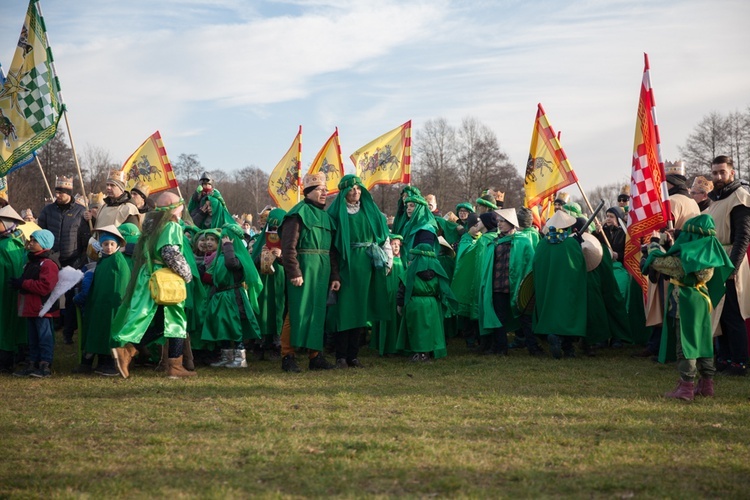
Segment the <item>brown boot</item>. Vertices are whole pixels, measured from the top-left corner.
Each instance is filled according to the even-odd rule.
[[[112,355],[115,361],[118,370],[122,377],[127,379],[129,376],[129,366],[134,356],[137,356],[137,349],[131,344],[125,345],[127,346],[112,348]]]
[[[171,379],[176,379],[197,376],[197,372],[191,371],[186,370],[183,366],[183,356],[176,358],[168,358],[167,372],[167,376]]]
[[[694,391],[694,396],[714,397],[714,383],[713,379],[701,378],[696,385]]]
[[[183,356],[183,365],[187,371],[194,371],[195,369],[193,353],[191,348],[190,337],[187,335],[184,341]]]

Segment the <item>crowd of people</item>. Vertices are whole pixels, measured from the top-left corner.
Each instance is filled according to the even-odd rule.
[[[546,221],[527,207],[504,207],[504,193],[490,190],[443,215],[434,196],[405,185],[392,218],[382,213],[357,175],[346,175],[339,181],[339,193],[329,205],[325,173],[303,178],[303,199],[288,211],[268,206],[259,215],[259,230],[254,228],[252,215],[233,216],[208,173],[187,202],[169,191],[151,198],[148,186],[140,182],[128,190],[121,172],[110,173],[104,194],[81,204],[74,199],[72,176],[55,180],[55,199],[35,217],[0,201],[0,371],[22,377],[46,378],[52,374],[56,323],[66,344],[79,344],[79,362],[73,372],[128,377],[133,364],[156,367],[172,378],[196,377],[196,365],[243,369],[250,358],[279,360],[283,372],[301,372],[299,357],[307,354],[309,370],[364,368],[358,351],[367,344],[381,356],[406,356],[416,363],[428,363],[448,355],[446,338],[457,337],[478,354],[506,356],[512,348],[555,359],[596,355],[597,350],[631,344],[646,346],[634,356],[678,361],[679,385],[665,396],[687,400],[714,394],[713,378],[717,371],[743,376],[747,373],[750,276],[747,253],[750,242],[750,193],[736,177],[731,157],[719,156],[712,163],[710,179],[698,176],[690,187],[679,162],[667,169],[672,225],[641,243],[641,273],[647,277],[647,301],[639,282],[625,270],[626,219],[630,197],[625,189],[600,222],[560,192]]]

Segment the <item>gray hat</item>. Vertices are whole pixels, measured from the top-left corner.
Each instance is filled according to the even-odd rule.
[[[199,180],[202,182],[206,181],[212,184],[213,184],[213,180],[207,171],[205,171]]]

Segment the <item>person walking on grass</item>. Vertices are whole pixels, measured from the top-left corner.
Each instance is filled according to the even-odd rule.
[[[657,243],[651,243],[648,248],[648,255],[643,265],[644,273],[652,268],[671,277],[665,301],[668,305],[665,312],[660,352],[660,362],[676,359],[680,378],[675,389],[664,396],[689,401],[696,395],[714,397],[713,377],[715,373],[713,342],[711,323],[711,312],[725,294],[725,281],[735,268],[716,236],[714,221],[710,215],[703,214],[686,221],[674,244],[666,251]],[[701,377],[696,386],[695,379],[699,373]]]
[[[50,231],[42,229],[33,232],[25,247],[27,251],[27,262],[20,277],[10,278],[10,286],[18,291],[18,310],[20,316],[27,318],[27,325],[29,352],[29,363],[26,368],[15,372],[15,376],[45,378],[51,376],[51,367],[53,362],[54,336],[52,318],[59,316],[59,310],[56,303],[42,318],[39,314],[58,281],[59,264],[52,254],[54,243],[54,236]]]

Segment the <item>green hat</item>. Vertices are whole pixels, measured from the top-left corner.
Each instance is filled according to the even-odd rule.
[[[471,213],[475,212],[474,208],[470,203],[466,202],[463,202],[456,205],[456,214],[461,208],[465,209]]]

